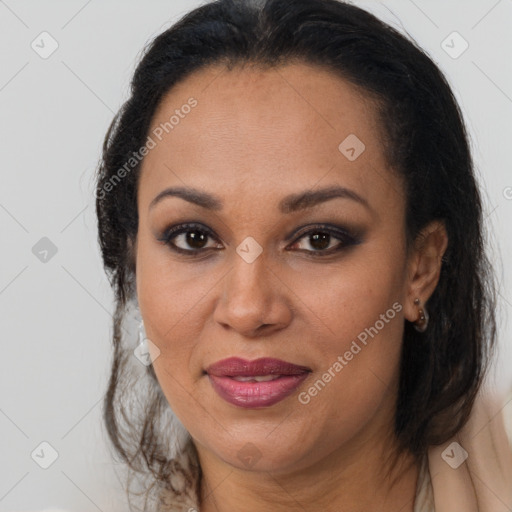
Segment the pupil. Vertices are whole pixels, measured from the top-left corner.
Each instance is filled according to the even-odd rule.
[[[204,233],[196,232],[188,232],[187,235],[187,243],[191,246],[197,248],[202,248],[207,237]],[[197,234],[200,233],[199,235]]]
[[[317,249],[324,249],[329,246],[330,238],[330,234],[326,233],[317,233],[312,235],[311,236],[312,241],[311,244],[312,246]]]

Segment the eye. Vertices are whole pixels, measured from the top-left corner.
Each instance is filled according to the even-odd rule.
[[[293,245],[292,248],[298,248],[295,246],[300,245],[300,240],[304,240],[305,252],[311,253],[312,256],[323,256],[332,254],[350,246],[360,243],[358,239],[347,231],[343,229],[334,227],[329,227],[324,225],[320,225],[312,229],[308,229],[308,231],[302,234]]]
[[[207,247],[207,243],[208,239],[216,239],[210,230],[197,224],[183,224],[168,228],[158,240],[168,245],[173,250],[179,253],[186,254],[193,256],[210,249],[219,249],[218,244],[214,244],[214,247]]]
[[[198,256],[207,251],[223,249],[223,247],[210,229],[198,224],[193,223],[173,226],[165,230],[158,240],[167,245],[175,252],[189,256]],[[296,249],[302,239],[306,242],[306,248],[298,250],[308,253],[312,256],[327,256],[353,245],[360,244],[360,240],[345,229],[326,225],[319,225],[302,232],[290,249]],[[208,247],[208,239],[215,242]]]

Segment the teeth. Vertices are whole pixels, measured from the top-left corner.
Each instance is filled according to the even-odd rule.
[[[254,380],[254,381],[259,382],[269,381],[278,379],[281,375],[266,375],[264,376],[236,376],[232,377],[232,379],[243,382]]]

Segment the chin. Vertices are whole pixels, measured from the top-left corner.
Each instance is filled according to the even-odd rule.
[[[222,439],[218,438],[209,446],[209,450],[214,452],[218,458],[222,459],[227,464],[241,470],[261,472],[272,472],[277,473],[300,469],[301,462],[307,459],[308,447],[303,441],[297,442],[300,437],[295,434],[285,431],[273,436],[269,436],[270,428],[260,434],[251,435],[246,427],[241,435],[237,438],[227,435]],[[298,452],[297,446],[301,446]]]

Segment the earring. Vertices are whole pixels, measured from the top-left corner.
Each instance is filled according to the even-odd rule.
[[[425,306],[419,309],[419,315],[417,320],[413,324],[413,326],[417,332],[425,332],[427,328],[429,320],[429,316]],[[420,303],[419,297],[414,300],[414,304],[418,306]]]
[[[144,348],[144,352],[147,352],[148,345],[143,320],[141,320],[139,324],[138,331],[139,335],[138,336],[138,344],[143,350]]]
[[[133,352],[137,359],[145,366],[150,366],[160,355],[160,349],[153,341],[147,338],[145,330],[144,323],[139,307],[136,307],[135,317],[138,322],[138,344]]]
[[[142,319],[139,308],[137,308],[135,317],[139,320],[138,333],[138,342],[137,346],[133,351],[134,356],[145,366],[148,366],[152,363],[149,351],[148,341],[146,336],[143,319]]]

